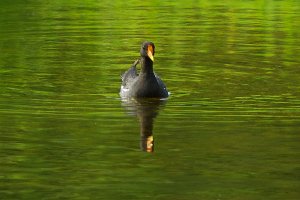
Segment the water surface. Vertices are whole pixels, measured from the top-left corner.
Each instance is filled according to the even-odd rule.
[[[300,51],[300,7],[298,1],[260,1],[242,2],[236,1],[226,4],[220,1],[182,1],[146,2],[132,1],[122,2],[96,1],[28,1],[1,1],[0,8],[0,191],[1,199],[244,199],[299,199],[300,171],[300,81],[299,77]],[[140,45],[145,40],[151,40],[156,44],[155,70],[165,82],[171,94],[169,99],[159,102],[122,101],[119,97],[120,75],[138,58]],[[145,138],[154,137],[154,153],[145,153]]]

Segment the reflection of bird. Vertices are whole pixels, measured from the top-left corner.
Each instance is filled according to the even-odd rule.
[[[139,120],[140,124],[140,135],[141,137],[140,146],[143,151],[152,152],[154,151],[154,143],[153,130],[154,120],[158,114],[161,107],[165,105],[166,101],[165,100],[155,99],[127,99],[122,101],[122,104],[127,111],[129,111],[129,114],[133,114],[136,115]]]
[[[120,93],[121,98],[141,97],[160,98],[165,98],[169,96],[168,92],[165,85],[161,79],[154,73],[153,68],[154,55],[155,51],[155,45],[151,42],[144,42],[141,47],[140,53],[142,57],[134,63],[131,68],[128,69],[122,76],[122,83]],[[141,70],[139,75],[135,66],[140,62],[141,64]]]

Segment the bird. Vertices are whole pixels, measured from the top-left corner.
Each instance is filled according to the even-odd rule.
[[[146,41],[142,43],[140,51],[140,58],[136,60],[130,68],[121,76],[122,82],[120,90],[120,94],[121,98],[159,98],[161,99],[166,98],[170,95],[165,85],[158,75],[154,72],[153,67],[154,57],[155,51],[155,47],[153,42]],[[141,69],[139,74],[136,66],[140,63]]]

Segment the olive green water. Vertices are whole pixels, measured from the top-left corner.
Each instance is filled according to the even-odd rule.
[[[1,0],[0,5],[0,199],[155,199],[159,200],[232,199],[241,200],[266,199],[295,200],[300,198],[300,1],[231,1],[226,4],[222,1],[151,1],[147,2],[133,1],[120,2],[91,0],[85,1],[44,1],[40,0],[14,1]],[[169,99],[161,102],[124,102],[119,99],[120,74],[128,68],[139,55],[140,43],[145,40],[151,40],[156,44],[155,69],[167,85],[171,95]],[[142,152],[143,143],[149,134],[154,140],[154,153]]]

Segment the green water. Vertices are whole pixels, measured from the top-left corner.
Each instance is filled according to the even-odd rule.
[[[300,200],[300,15],[300,1],[215,1],[125,1],[103,1],[91,0],[85,1],[69,0],[44,1],[40,0],[13,1],[1,0],[0,5],[0,199],[145,199],[170,200],[220,199],[252,200],[261,199]],[[145,40],[153,41],[156,45],[155,70],[165,82],[171,95],[168,100],[160,102],[121,101],[119,97],[120,75],[138,58],[140,45]],[[142,150],[145,137],[152,135],[154,140],[154,153],[147,153]]]

